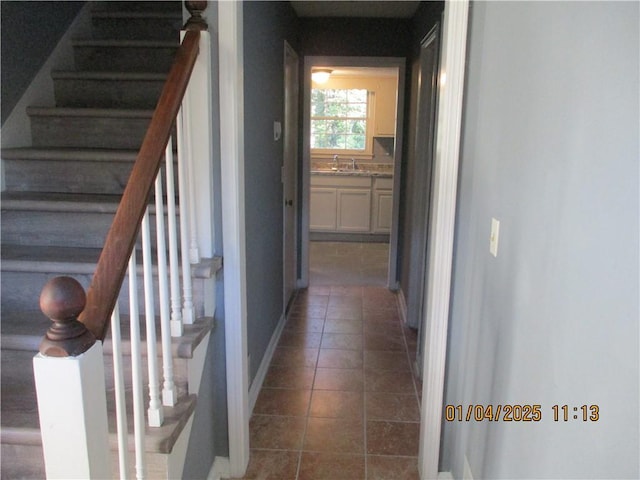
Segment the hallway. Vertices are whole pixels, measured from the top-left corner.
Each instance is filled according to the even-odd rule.
[[[331,266],[332,275],[324,275],[321,282],[334,281],[333,285],[315,283],[297,294],[256,404],[250,424],[251,459],[245,479],[349,479],[417,479],[418,440],[420,427],[419,400],[420,385],[414,381],[410,366],[415,355],[416,332],[401,326],[395,295],[380,285],[352,285],[365,269],[373,273],[368,282],[377,282],[386,276],[373,275],[386,260],[386,255],[369,256],[367,249],[383,250],[382,244],[350,244],[350,261],[339,261],[338,249],[335,258],[326,260]],[[325,260],[312,259],[311,271],[322,270]],[[355,253],[359,249],[371,264],[365,268]],[[333,248],[337,246],[328,244],[317,248]]]

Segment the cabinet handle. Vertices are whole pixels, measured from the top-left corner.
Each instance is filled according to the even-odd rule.
[[[293,206],[293,200],[286,200],[285,198],[285,206]]]

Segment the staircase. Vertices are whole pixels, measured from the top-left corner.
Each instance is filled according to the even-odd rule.
[[[60,275],[72,276],[88,288],[103,243],[178,45],[182,18],[181,2],[98,2],[91,7],[92,36],[73,41],[75,71],[51,71],[55,95],[55,106],[30,106],[27,111],[31,121],[32,147],[2,149],[6,188],[2,194],[1,243],[1,382],[1,431],[2,452],[1,478],[45,478],[32,361],[43,335],[51,323],[38,309],[39,294],[47,280]],[[199,378],[198,366],[192,360],[195,351],[206,347],[206,339],[213,326],[213,319],[202,317],[192,325],[185,325],[185,336],[173,339],[174,363],[179,400],[175,407],[164,407],[165,422],[161,428],[147,428],[146,451],[149,478],[171,477],[182,467],[168,466],[167,456],[172,454],[176,442],[185,442],[185,428],[195,408],[196,396],[187,379]],[[200,315],[205,310],[201,283],[216,273],[215,261],[194,267],[194,304]],[[114,426],[112,397],[111,344],[106,340],[104,347],[110,430]],[[128,296],[125,290],[119,302],[122,312],[128,311]],[[122,332],[128,331],[128,319],[122,315]],[[113,470],[117,475],[117,461],[114,455]],[[124,338],[124,352],[130,351]]]

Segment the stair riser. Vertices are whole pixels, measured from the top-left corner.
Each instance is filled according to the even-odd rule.
[[[9,444],[3,443],[1,447],[2,460],[0,478],[8,480],[24,479],[29,480],[46,478],[43,450],[41,445],[31,445]],[[155,479],[166,478],[167,473],[166,464],[166,455],[157,453],[145,453],[146,467],[146,478]],[[111,466],[113,478],[122,478],[119,473],[119,462],[117,452],[112,451],[111,458]],[[127,478],[135,478],[135,467],[131,465]],[[130,463],[133,463],[133,451],[129,455]]]
[[[56,105],[60,107],[122,108],[154,109],[163,87],[164,81],[122,80],[98,80],[76,79],[54,79],[54,85]]]
[[[39,298],[43,287],[49,279],[63,275],[72,276],[87,290],[93,274],[88,274],[68,272],[49,272],[45,273],[35,272],[19,272],[3,271],[0,280],[3,311],[9,312],[16,311],[30,311],[39,310]],[[193,279],[193,290],[194,306],[196,313],[202,315],[204,311],[204,279]],[[119,297],[119,306],[122,313],[129,313],[129,298],[128,277],[125,278]],[[138,298],[140,314],[144,314],[144,288],[142,278],[138,277]],[[154,275],[155,304],[154,309],[156,314],[160,313],[157,295],[158,290],[157,279]]]
[[[103,148],[118,149],[139,149],[151,119],[149,118],[109,118],[31,115],[31,124],[33,145],[37,147]]]
[[[24,191],[41,192],[119,194],[123,192],[132,167],[132,163],[120,162],[109,163],[99,162],[32,160],[23,161],[19,160],[4,160],[5,182],[8,191]]]
[[[1,221],[3,242],[16,245],[41,246],[55,246],[95,248],[102,248],[109,229],[113,221],[114,213],[78,212],[19,211],[11,210],[3,210]],[[152,248],[156,245],[155,215],[150,215],[151,240]],[[167,224],[167,219],[165,215],[165,228]]]
[[[178,47],[126,47],[104,46],[74,46],[74,55],[77,70],[98,71],[152,72],[169,72]]]
[[[4,159],[6,189],[10,191],[23,191],[38,192],[104,194],[122,194],[132,168],[132,162],[100,162],[65,160],[22,160]],[[177,192],[177,179],[173,184]],[[175,173],[178,165],[174,165]],[[163,187],[167,184],[163,182]]]
[[[93,28],[92,32],[94,38],[103,39],[110,39],[114,38],[123,39],[151,39],[158,40],[179,39],[179,33],[182,26],[181,18],[132,18],[94,17],[92,20]]]

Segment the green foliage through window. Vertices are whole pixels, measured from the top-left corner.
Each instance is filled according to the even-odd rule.
[[[320,149],[365,150],[366,142],[367,98],[367,89],[312,89],[311,102],[311,149]]]

